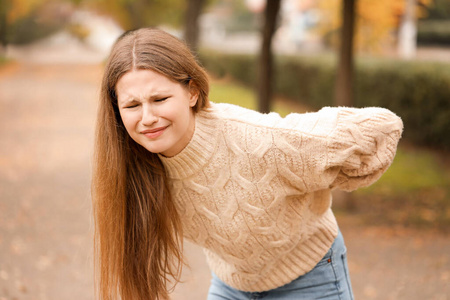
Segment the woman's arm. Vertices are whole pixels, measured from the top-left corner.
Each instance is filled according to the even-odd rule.
[[[299,176],[301,184],[299,188],[308,192],[331,188],[337,188],[349,191],[372,184],[384,173],[393,161],[398,143],[403,129],[403,124],[400,118],[387,109],[374,107],[368,108],[326,107],[316,113],[300,114],[292,114],[283,119],[275,126],[280,128],[279,134],[274,133],[274,140],[280,150],[292,157],[297,157],[290,164],[287,177]]]
[[[268,159],[270,166],[270,172],[277,172],[297,190],[303,192],[313,192],[325,189],[338,188],[349,191],[372,184],[383,174],[392,163],[403,128],[403,124],[400,118],[387,109],[375,107],[366,108],[326,107],[317,112],[300,114],[292,113],[282,119],[277,113],[263,114],[233,105],[225,104],[219,104],[221,112],[226,119],[240,122],[250,127],[260,128],[261,130],[247,130],[247,151],[259,157],[265,157],[269,149],[275,151],[275,160]]]

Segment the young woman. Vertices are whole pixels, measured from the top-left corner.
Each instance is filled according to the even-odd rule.
[[[213,275],[208,299],[353,299],[347,267],[345,245],[331,208],[331,190],[337,188],[349,191],[374,183],[392,163],[402,130],[402,122],[396,115],[383,108],[324,108],[317,113],[291,114],[284,118],[274,113],[262,114],[236,106],[208,102],[208,77],[184,44],[169,34],[156,29],[141,29],[123,34],[113,47],[103,79],[97,123],[93,183],[93,199],[96,230],[96,255],[100,299],[167,299],[170,291],[169,283],[178,281],[182,263],[182,238],[186,238],[203,247]]]

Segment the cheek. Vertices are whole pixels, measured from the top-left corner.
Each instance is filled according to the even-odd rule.
[[[125,127],[125,128],[130,135],[131,135],[133,131],[134,125],[136,122],[136,116],[133,114],[129,113],[125,113],[121,112],[120,114],[122,122]]]
[[[188,122],[189,115],[189,111],[190,109],[184,106],[177,104],[179,105],[169,105],[161,109],[161,110],[157,112],[160,117],[170,121],[173,123],[182,125]]]
[[[176,120],[176,122],[181,129],[187,129],[188,125],[189,126],[191,115],[189,110],[184,109],[179,111],[178,112],[177,114],[173,116],[173,120]]]

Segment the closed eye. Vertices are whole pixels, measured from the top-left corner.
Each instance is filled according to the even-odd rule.
[[[165,97],[163,98],[162,98],[154,100],[156,102],[162,102],[168,99],[170,97]]]
[[[130,104],[128,105],[127,105],[123,108],[134,108],[140,105],[138,104]]]

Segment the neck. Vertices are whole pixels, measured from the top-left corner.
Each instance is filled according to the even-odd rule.
[[[212,156],[215,150],[217,139],[217,120],[211,111],[201,111],[196,114],[192,128],[192,133],[189,140],[184,148],[176,155],[169,157],[158,154],[165,167],[169,178],[176,179],[181,179],[192,175],[200,170]]]
[[[161,155],[169,158],[174,156],[184,150],[184,149],[190,142],[191,141],[195,131],[195,115],[193,111],[191,110],[190,114],[191,114],[189,121],[188,127],[185,134],[180,142],[180,145],[175,149],[171,149],[171,151],[169,151],[161,152]]]

